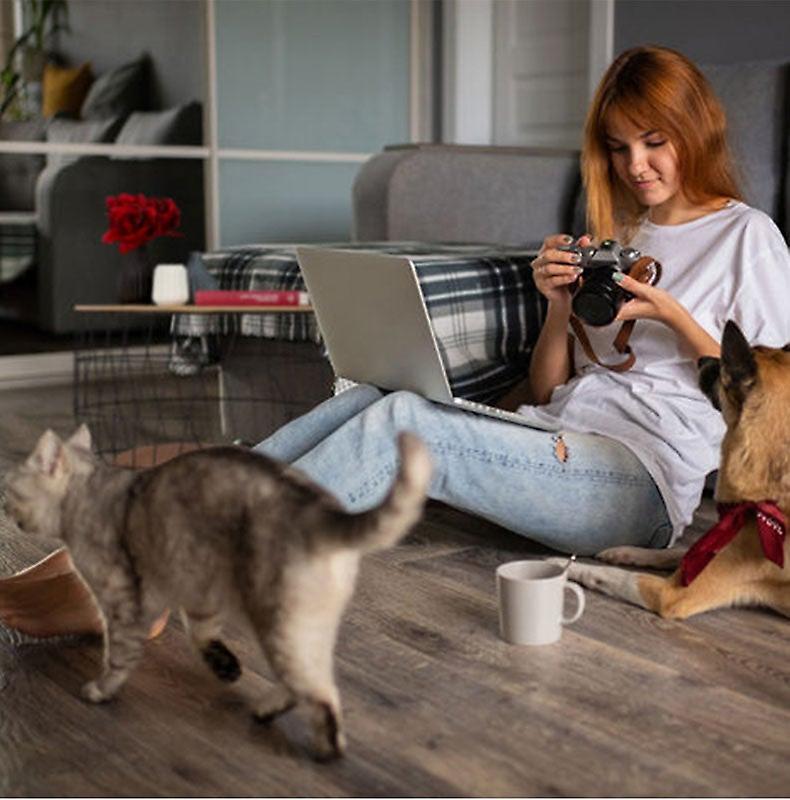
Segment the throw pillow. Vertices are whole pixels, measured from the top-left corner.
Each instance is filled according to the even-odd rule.
[[[66,118],[56,118],[51,121],[47,130],[47,141],[58,143],[104,143],[113,142],[123,121],[123,117],[117,116],[113,118],[102,120],[74,120]],[[48,165],[56,164],[61,165],[77,160],[80,156],[68,154],[48,154]]]
[[[148,105],[149,63],[148,55],[108,71],[99,76],[92,85],[81,107],[80,116],[84,119],[103,119],[120,115],[125,116],[134,111],[145,109]]]
[[[93,80],[90,64],[86,63],[78,67],[62,67],[49,63],[44,68],[42,83],[42,116],[51,117],[60,112],[77,115],[87,95]]]
[[[134,145],[202,145],[202,111],[200,102],[193,102],[188,104],[163,111],[153,112],[134,112],[127,119],[117,138],[117,144]]]

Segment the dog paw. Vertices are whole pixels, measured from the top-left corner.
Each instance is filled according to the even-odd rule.
[[[633,546],[616,546],[601,551],[594,556],[598,560],[610,564],[624,566],[637,566],[643,564],[645,559],[645,549]]]
[[[607,584],[607,578],[605,574],[598,572],[594,566],[584,568],[580,568],[571,574],[572,579],[586,588],[602,592]]]
[[[565,571],[568,578],[574,580],[579,573],[582,566],[584,566],[575,561],[571,561],[566,557],[550,557],[544,560],[545,562],[561,568]]]
[[[91,681],[83,685],[81,692],[82,697],[89,702],[94,703],[101,703],[109,701],[112,697],[112,694],[102,689],[99,681]]]

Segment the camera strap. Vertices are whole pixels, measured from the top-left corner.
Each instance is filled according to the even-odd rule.
[[[636,360],[636,357],[628,342],[634,327],[636,320],[628,320],[622,323],[613,343],[615,350],[626,357],[622,362],[615,364],[608,364],[601,362],[595,353],[583,324],[573,313],[569,319],[574,332],[587,357],[593,362],[612,371],[619,372],[624,372],[632,368]],[[652,281],[653,286],[659,281],[662,269],[660,263],[647,255],[635,262],[628,276],[642,283],[648,283],[654,273],[656,278]]]

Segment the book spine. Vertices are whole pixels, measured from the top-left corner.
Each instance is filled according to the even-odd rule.
[[[229,306],[240,305],[259,306],[263,305],[280,306],[309,306],[309,298],[307,292],[294,290],[196,290],[194,299],[195,305],[210,306]]]

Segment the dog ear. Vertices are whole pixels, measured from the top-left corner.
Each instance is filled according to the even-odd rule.
[[[757,373],[757,365],[751,347],[738,326],[732,321],[728,321],[725,326],[723,334],[721,350],[721,381],[726,394],[740,407],[756,381]]]
[[[698,382],[701,390],[717,410],[721,410],[718,396],[720,372],[720,359],[708,356],[702,356],[697,363],[699,373]]]

